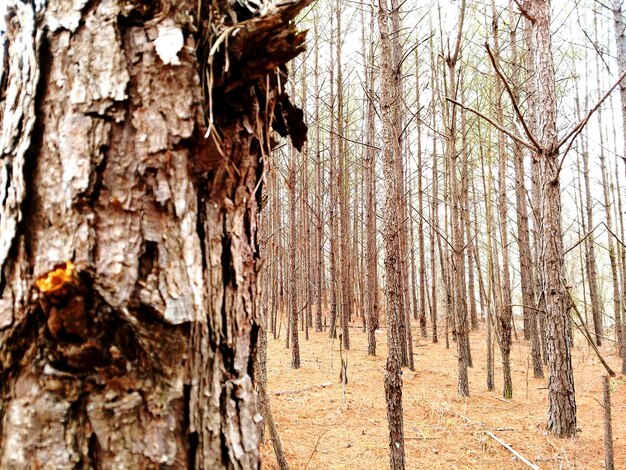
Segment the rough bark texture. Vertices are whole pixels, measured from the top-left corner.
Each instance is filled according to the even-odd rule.
[[[394,106],[398,106],[398,102],[391,101],[393,94],[388,88],[391,83],[391,50],[389,36],[389,17],[386,0],[379,2],[378,20],[381,54],[380,60],[381,82],[381,112],[383,127],[383,168],[385,192],[385,210],[383,232],[386,253],[384,262],[386,275],[385,290],[386,298],[388,355],[385,374],[385,391],[389,431],[390,469],[405,469],[402,394],[402,383],[400,365],[400,351],[402,347],[402,339],[399,334],[398,324],[402,321],[401,298],[399,290],[400,260],[400,243],[398,231],[397,190],[398,183],[395,162],[400,154],[399,142],[393,128]]]
[[[349,225],[346,164],[346,155],[344,141],[344,121],[343,84],[341,57],[342,45],[341,16],[341,2],[337,0],[335,8],[336,20],[336,60],[333,66],[337,70],[336,80],[337,114],[336,112],[337,135],[336,147],[337,151],[337,193],[339,216],[339,235],[338,239],[340,256],[339,263],[340,299],[340,311],[341,337],[343,346],[346,350],[350,350],[349,327],[349,321],[351,317],[353,290],[353,281],[350,277],[349,232]]]
[[[315,120],[315,131],[316,165],[315,171],[316,175],[316,233],[317,237],[316,252],[316,303],[315,332],[322,332],[322,301],[323,293],[322,276],[324,268],[324,253],[323,249],[324,245],[324,227],[322,205],[322,154],[320,148],[319,100],[316,99],[314,116]],[[317,12],[314,16],[314,84],[315,96],[319,96],[320,91],[319,80],[319,42],[318,37],[319,18]]]
[[[456,107],[450,106],[450,113],[446,127],[446,156],[448,163],[450,183],[451,201],[452,259],[450,265],[451,270],[454,320],[457,344],[458,372],[458,396],[469,396],[469,382],[467,369],[471,362],[470,356],[465,281],[464,229],[465,229],[462,198],[462,194],[457,175],[457,126]],[[448,97],[457,100],[457,68],[461,47],[461,40],[466,1],[462,0],[460,7],[460,18],[454,51],[446,57],[447,69]]]
[[[432,343],[438,343],[438,305],[437,298],[436,253],[435,248],[437,244],[436,241],[439,237],[435,230],[438,226],[438,188],[437,141],[437,135],[433,134],[432,183],[432,194],[430,208],[430,217],[431,221],[430,234],[431,296],[431,317]],[[435,52],[432,37],[429,41],[431,65],[432,69],[436,72],[435,62]],[[433,129],[437,127],[436,108],[436,100],[431,100],[431,112]],[[436,95],[438,92],[438,81],[434,72],[431,76],[431,87]],[[443,269],[441,278],[445,276]]]
[[[552,59],[550,28],[550,2],[543,0],[531,0],[530,5],[534,21],[533,27],[535,50],[535,73],[534,81],[537,98],[537,131],[541,148],[538,156],[540,168],[539,177],[540,204],[539,208],[539,248],[543,287],[542,294],[545,298],[546,312],[546,346],[548,369],[549,410],[547,427],[550,432],[560,437],[576,436],[576,405],[571,353],[571,334],[570,319],[567,312],[567,297],[564,266],[563,241],[561,223],[561,211],[557,128],[556,124],[557,110],[554,69]]]
[[[329,338],[337,338],[337,303],[338,288],[337,281],[338,277],[337,258],[338,246],[337,248],[338,232],[336,214],[337,197],[335,160],[336,160],[335,127],[335,115],[334,108],[335,104],[334,85],[334,68],[330,67],[329,75],[330,87],[330,95],[329,99],[330,113],[329,160],[328,181],[329,187],[328,220],[330,244],[329,263],[329,272],[330,276],[329,283],[330,296],[329,321]],[[331,63],[334,63],[334,18],[331,14],[330,27],[331,32],[330,45],[330,49]]]
[[[402,29],[400,14],[400,8],[398,0],[390,0],[390,7],[388,11],[390,31],[389,29],[390,53],[391,60],[388,89],[391,95],[391,114],[394,143],[397,147],[394,157],[396,202],[394,209],[398,211],[397,220],[397,228],[399,240],[399,250],[398,258],[399,268],[396,291],[399,297],[398,307],[400,313],[399,317],[398,330],[400,341],[400,358],[401,366],[408,366],[412,371],[414,367],[410,326],[410,307],[408,266],[407,262],[408,232],[407,228],[404,159],[402,153],[403,130],[404,125],[402,108],[400,104],[403,100],[403,87],[404,79],[402,71],[403,56],[402,45],[400,38]]]
[[[38,7],[18,1],[8,17],[9,71],[2,107],[2,139],[0,143],[0,260],[1,468],[255,468],[259,464],[256,402],[253,384],[253,355],[258,333],[259,270],[256,221],[263,156],[270,152],[269,123],[277,110],[276,128],[281,134],[294,133],[302,143],[301,116],[278,91],[276,68],[302,50],[303,37],[288,22],[307,2],[293,2],[269,8],[262,17],[250,21],[252,13],[215,3],[200,10],[202,21],[196,20],[197,2],[128,3],[116,0],[96,2],[52,0]],[[220,73],[225,60],[223,41],[213,56],[203,55],[223,35],[229,35],[229,73]],[[205,140],[207,114],[211,131]]]
[[[289,285],[288,290],[289,301],[288,312],[290,324],[290,345],[292,352],[291,367],[295,369],[300,368],[300,354],[298,329],[299,308],[297,286],[296,257],[296,247],[298,244],[296,228],[296,176],[297,156],[294,148],[292,149],[289,163],[287,184],[288,188],[289,224]]]
[[[365,277],[365,311],[368,342],[368,355],[376,355],[376,339],[375,332],[379,325],[378,310],[378,269],[377,260],[378,256],[376,238],[377,223],[376,208],[376,197],[375,153],[373,147],[375,135],[374,83],[375,77],[373,72],[374,56],[374,44],[370,40],[365,71],[366,83],[368,94],[366,117],[366,143],[364,164],[365,182],[365,254],[366,258]],[[374,24],[374,16],[371,5],[370,10],[370,33],[373,38]]]
[[[541,358],[541,348],[537,323],[537,317],[536,298],[533,286],[532,256],[529,223],[529,214],[527,201],[528,193],[526,188],[525,179],[524,151],[519,144],[513,143],[513,155],[515,170],[516,215],[518,239],[521,289],[522,293],[524,332],[524,338],[530,341],[534,378],[544,378]],[[520,85],[522,81],[522,68],[518,56],[516,27],[511,26],[511,46],[513,73],[512,90],[517,102],[521,101]],[[509,24],[514,25],[513,2],[509,2],[509,7],[511,20]],[[524,24],[524,37],[530,33],[530,29]]]
[[[421,93],[419,80],[420,72],[418,50],[416,47],[416,76],[416,104],[417,114],[416,118],[417,130],[417,192],[418,200],[417,215],[418,249],[419,263],[418,267],[419,275],[419,281],[415,280],[414,274],[414,283],[419,282],[419,310],[416,305],[413,309],[418,310],[418,317],[420,328],[420,333],[423,338],[428,336],[427,328],[426,309],[427,298],[426,295],[426,275],[425,244],[424,228],[423,173],[425,170],[422,157],[422,131],[420,93]],[[413,220],[411,217],[411,238],[414,243],[413,234]],[[412,253],[413,262],[414,257]],[[415,301],[417,305],[417,298]]]
[[[503,385],[503,397],[510,399],[513,394],[510,359],[512,336],[512,324],[513,320],[512,309],[511,281],[509,267],[509,253],[507,217],[506,172],[508,154],[505,148],[505,134],[500,130],[497,135],[498,149],[498,206],[500,241],[502,254],[502,264],[499,268],[501,280],[501,287],[498,304],[497,325],[497,337],[502,359]],[[493,56],[496,63],[500,63],[500,57],[497,14],[494,1],[492,0],[493,28]],[[502,84],[496,77],[495,84],[496,104],[496,120],[500,125],[504,125],[504,114],[502,104]]]
[[[626,70],[626,23],[624,19],[622,7],[622,0],[614,0],[613,5],[613,14],[617,55],[618,69],[618,74],[623,74]],[[622,360],[622,374],[626,374],[626,329],[624,325],[626,318],[622,307],[619,318],[617,313],[615,317],[616,323],[616,333]],[[626,81],[620,82],[620,96],[623,124],[623,140],[626,144]],[[626,277],[623,276],[622,284],[623,290],[626,294]],[[626,156],[622,158],[626,170]]]
[[[273,416],[269,394],[267,388],[268,384],[267,373],[267,351],[268,319],[267,317],[269,292],[267,290],[269,269],[266,268],[264,274],[264,287],[262,295],[261,308],[259,312],[261,316],[259,323],[259,334],[257,347],[257,351],[255,357],[255,382],[257,393],[258,408],[263,417],[263,421],[258,424],[261,443],[265,441],[265,424],[267,426],[274,450],[277,462],[280,470],[288,470],[288,465],[280,437]],[[265,210],[259,224],[259,251],[262,258],[267,260],[267,237],[269,222],[271,215]],[[262,188],[265,193],[267,188]],[[264,194],[264,200],[268,195]]]

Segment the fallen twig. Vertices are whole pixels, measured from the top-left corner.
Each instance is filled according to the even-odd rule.
[[[508,444],[503,441],[490,431],[485,431],[485,433],[501,445],[529,467],[535,470],[539,470],[538,466],[527,459]]]
[[[317,385],[314,385],[306,387],[299,389],[287,390],[274,392],[274,395],[277,396],[285,395],[296,394],[302,393],[310,390],[321,389],[323,389],[332,386],[332,382],[328,382]]]
[[[499,400],[508,404],[515,406],[520,406],[520,404],[506,399],[492,394],[491,396],[495,399]]]
[[[304,468],[304,470],[306,470],[308,467],[314,455],[317,451],[317,448],[321,439],[330,429],[334,427],[333,425],[329,426],[320,433],[317,438],[316,442],[307,462]],[[343,421],[343,422],[338,425],[340,426],[344,424],[346,420]]]

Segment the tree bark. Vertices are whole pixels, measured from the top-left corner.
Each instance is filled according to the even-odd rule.
[[[379,327],[378,308],[378,275],[376,235],[377,225],[376,202],[376,190],[375,159],[376,154],[373,147],[375,135],[374,78],[374,44],[371,40],[367,55],[367,63],[365,70],[367,93],[366,126],[366,142],[364,167],[365,177],[365,234],[366,242],[365,246],[366,258],[365,287],[366,307],[365,311],[368,342],[368,355],[376,355],[376,340],[375,331]],[[370,6],[370,27],[371,39],[373,39],[374,23],[373,6]]]
[[[626,23],[624,19],[622,7],[623,2],[620,0],[614,0],[613,5],[613,13],[614,27],[617,55],[618,73],[623,74],[626,70]],[[618,315],[615,316],[616,322],[616,332],[620,354],[622,359],[622,374],[626,374],[626,329],[624,325],[626,318],[624,314],[624,305],[620,312],[620,319],[618,323]],[[626,119],[626,81],[620,82],[620,98],[622,114],[622,119]],[[623,276],[622,284],[622,289],[626,298],[626,276]],[[626,121],[623,121],[623,142],[626,143]],[[622,157],[622,161],[624,162],[626,171],[626,158]]]
[[[322,275],[324,268],[324,253],[323,246],[324,226],[322,210],[322,156],[320,142],[320,132],[319,99],[316,99],[314,112],[315,124],[316,185],[316,216],[317,220],[316,227],[317,239],[316,250],[316,303],[315,332],[322,332],[322,299],[323,295],[322,280]],[[315,96],[319,96],[320,92],[319,79],[319,37],[318,33],[319,17],[316,10],[314,17],[314,82]]]
[[[256,224],[264,157],[271,151],[266,127],[272,119],[279,133],[291,133],[297,146],[304,140],[302,117],[281,92],[287,77],[280,66],[303,50],[304,36],[289,22],[309,0],[270,6],[263,15],[216,3],[197,10],[197,2],[161,2],[154,8],[117,1],[78,2],[78,7],[56,0],[37,5],[17,1],[9,13],[7,82],[0,105],[2,114],[0,213],[0,370],[1,468],[255,468],[259,466],[257,414],[253,381],[253,354],[259,333],[260,271]],[[230,26],[239,32],[217,46],[217,36],[230,34]],[[225,72],[225,46],[231,63]]]
[[[337,338],[337,321],[338,317],[337,306],[337,296],[338,292],[337,281],[338,277],[337,260],[337,226],[336,213],[337,197],[335,161],[337,157],[336,153],[335,134],[335,120],[334,68],[332,65],[329,72],[330,92],[329,106],[330,110],[329,160],[329,169],[328,173],[329,183],[329,215],[328,220],[330,244],[330,253],[329,258],[330,270],[329,291],[330,289],[329,338]],[[334,32],[334,16],[330,15],[330,25],[331,35],[329,47],[331,59],[329,63],[334,64],[334,54],[335,50],[333,46],[335,41]]]
[[[349,322],[351,316],[353,292],[350,274],[349,238],[349,222],[347,189],[348,179],[346,171],[346,155],[344,141],[344,111],[342,63],[341,64],[342,55],[341,2],[337,0],[335,5],[336,23],[336,59],[332,65],[336,70],[336,88],[337,108],[336,118],[337,132],[336,153],[337,163],[336,186],[339,215],[339,230],[338,239],[340,258],[339,262],[340,302],[341,337],[344,349],[350,350]]]
[[[524,331],[524,338],[530,341],[534,378],[544,378],[541,356],[541,345],[538,333],[536,299],[533,284],[532,256],[527,197],[528,196],[525,183],[524,151],[519,144],[513,142],[513,155],[515,167],[515,177],[516,211],[517,223],[521,288],[522,294]],[[511,26],[511,43],[513,74],[512,91],[519,104],[521,96],[520,89],[521,78],[521,68],[518,56],[516,27]],[[510,25],[514,25],[513,4],[509,1]]]
[[[576,406],[571,351],[571,329],[567,301],[561,220],[561,210],[557,129],[556,125],[557,107],[550,27],[550,1],[540,0],[530,0],[529,5],[533,21],[535,75],[533,83],[537,94],[535,116],[537,123],[538,142],[541,148],[537,156],[539,163],[539,228],[539,248],[543,287],[546,309],[546,346],[548,369],[549,410],[547,427],[550,432],[560,437],[576,436]]]
[[[614,452],[613,448],[612,425],[611,411],[610,386],[610,381],[609,377],[605,375],[602,379],[604,418],[604,438],[605,456],[604,461],[606,470],[614,470]]]
[[[418,241],[418,250],[419,262],[418,266],[419,278],[419,304],[418,317],[420,328],[420,333],[423,338],[428,337],[427,329],[426,306],[427,301],[426,288],[426,268],[424,227],[423,176],[424,169],[422,151],[422,129],[420,96],[421,94],[419,76],[420,78],[420,70],[419,51],[416,47],[416,62],[415,66],[416,72],[416,102],[417,150],[417,187],[418,205],[417,209],[418,215],[417,223]],[[411,222],[411,231],[414,226]],[[413,241],[413,233],[411,233],[411,238]]]
[[[300,368],[300,354],[299,341],[298,322],[300,311],[298,300],[298,283],[296,265],[296,246],[299,245],[297,236],[296,225],[296,168],[298,164],[296,150],[291,147],[288,168],[287,186],[288,194],[289,230],[288,244],[289,248],[289,272],[288,295],[289,302],[288,307],[288,319],[290,326],[288,335],[290,338],[290,346],[292,354],[291,361],[291,367],[295,369]]]
[[[399,285],[400,265],[400,243],[398,231],[397,188],[398,184],[396,166],[396,161],[400,156],[399,142],[395,134],[396,130],[393,126],[395,109],[400,104],[393,99],[394,93],[388,89],[392,83],[392,57],[389,36],[389,14],[387,8],[387,0],[379,1],[378,21],[380,37],[381,109],[383,128],[383,170],[385,186],[385,208],[383,234],[386,249],[385,262],[386,281],[385,288],[387,309],[387,332],[388,354],[385,375],[385,391],[389,431],[390,469],[405,469],[402,396],[402,383],[400,365],[400,350],[402,346],[402,339],[399,335],[399,324],[402,320],[402,311],[399,304],[401,300]]]
[[[437,269],[436,260],[436,240],[438,236],[435,228],[439,226],[438,207],[438,179],[437,134],[433,132],[432,183],[432,201],[430,207],[430,215],[431,225],[430,230],[431,296],[431,320],[432,340],[433,344],[438,342],[438,309],[436,273]],[[431,75],[431,86],[436,96],[438,93],[438,81],[436,75],[436,63],[432,37],[430,37],[429,43],[432,74]],[[437,129],[437,109],[436,100],[431,100],[431,105],[432,125],[433,129]],[[442,269],[442,279],[445,275]]]
[[[512,337],[512,324],[513,323],[511,285],[509,266],[509,253],[507,219],[506,172],[508,154],[505,148],[505,133],[499,130],[497,135],[498,151],[498,205],[499,227],[502,257],[502,264],[499,268],[502,282],[499,296],[497,322],[498,333],[497,337],[502,359],[503,385],[503,397],[509,399],[513,397],[513,387],[511,373],[510,357]],[[502,85],[494,71],[496,103],[496,119],[500,126],[504,125],[504,114],[502,104]],[[498,27],[497,14],[494,0],[492,0],[493,52],[494,61],[498,64],[500,55],[499,48]]]
[[[452,260],[450,266],[452,282],[454,310],[454,321],[457,343],[458,369],[458,395],[463,396],[469,396],[469,383],[467,367],[470,363],[468,330],[467,321],[467,308],[465,284],[464,239],[464,227],[462,208],[462,198],[457,175],[456,164],[457,157],[456,148],[457,131],[456,108],[449,105],[450,109],[446,129],[447,136],[446,145],[446,157],[449,167],[451,202]],[[457,63],[459,58],[461,46],[461,40],[465,10],[465,0],[462,0],[460,7],[460,16],[455,48],[446,58],[448,74],[447,80],[448,84],[447,95],[453,99],[457,99]]]

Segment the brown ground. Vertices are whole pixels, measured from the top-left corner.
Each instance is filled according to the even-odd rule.
[[[450,350],[445,350],[445,340],[436,345],[420,339],[416,348],[415,373],[405,368],[403,394],[405,442],[407,469],[505,469],[528,468],[483,431],[489,430],[541,468],[604,468],[603,421],[601,378],[604,370],[593,353],[577,338],[574,353],[575,380],[577,396],[579,436],[573,440],[563,440],[547,435],[544,430],[547,407],[546,381],[533,379],[529,363],[529,349],[526,344],[515,343],[512,351],[514,390],[513,401],[501,400],[501,371],[496,364],[496,393],[487,392],[485,384],[485,336],[474,332],[471,339],[475,367],[470,370],[470,398],[458,399],[456,391],[456,361],[453,342]],[[290,368],[290,351],[285,349],[284,340],[269,340],[268,351],[269,387],[273,411],[291,469],[388,469],[388,437],[383,384],[386,353],[386,330],[377,333],[378,357],[367,357],[366,338],[360,328],[350,328],[352,348],[347,354],[349,382],[344,391],[338,379],[340,359],[337,340],[331,342],[325,334],[313,334],[308,342],[301,339],[302,368],[296,371]],[[626,377],[611,378],[615,469],[626,469]],[[271,444],[268,439],[262,449],[264,468],[277,469]],[[602,347],[602,353],[614,370],[619,371],[619,361],[611,347]],[[496,346],[496,363],[500,359]]]

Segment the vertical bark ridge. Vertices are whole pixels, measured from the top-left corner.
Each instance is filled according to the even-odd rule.
[[[71,5],[51,0],[36,12],[19,1],[11,15],[9,88],[14,86],[13,73],[23,81],[2,103],[2,159],[12,163],[11,180],[2,165],[1,191],[11,188],[16,198],[2,204],[2,259],[0,355],[2,363],[0,468],[30,468],[46,464],[62,469],[83,465],[101,468],[139,468],[156,465],[172,468],[254,468],[259,465],[256,405],[253,384],[253,352],[258,336],[257,302],[261,299],[256,224],[264,157],[270,153],[269,123],[282,135],[300,135],[293,142],[299,148],[304,140],[301,116],[282,91],[287,76],[277,68],[303,50],[303,37],[289,21],[309,2],[290,2],[268,8],[261,19],[245,22],[229,45],[233,54],[229,71],[213,83],[209,114],[205,112],[201,76],[205,71],[196,55],[196,43],[204,41],[192,19],[197,2],[160,3],[160,11],[140,5],[125,10],[117,0]],[[45,46],[47,62],[39,100],[35,105],[40,41]],[[47,290],[46,279],[65,274],[60,291]],[[28,153],[34,128],[41,129],[40,144]],[[206,116],[214,111],[211,132],[206,133]],[[217,49],[215,64],[224,64],[224,50]],[[269,54],[258,53],[269,41],[274,46]],[[26,163],[33,175],[23,176]],[[243,47],[256,37],[255,47]],[[24,211],[25,190],[30,201]]]

